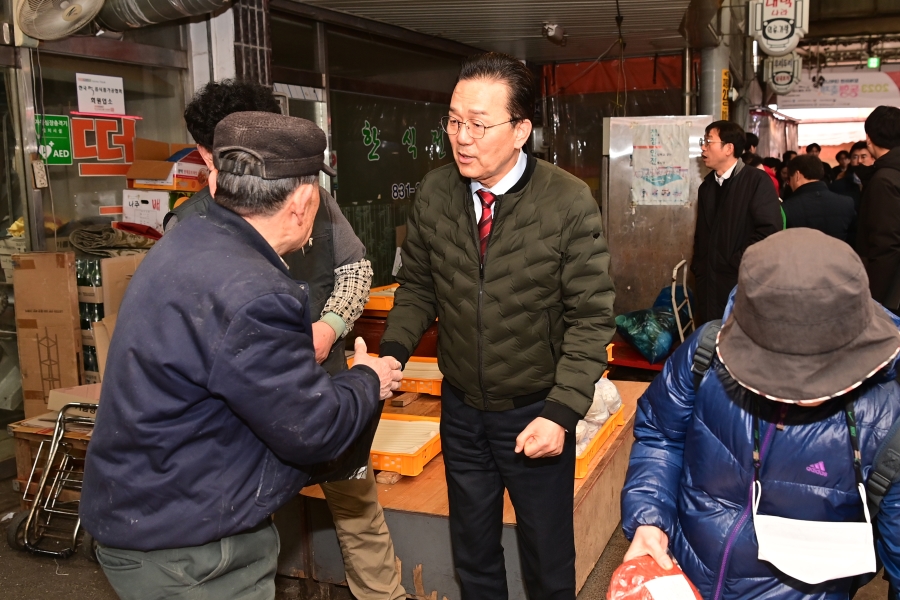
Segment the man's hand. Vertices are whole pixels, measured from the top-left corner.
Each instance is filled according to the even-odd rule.
[[[315,350],[316,363],[321,364],[327,358],[336,340],[336,334],[333,328],[323,321],[317,321],[312,324],[313,342]]]
[[[623,562],[642,556],[649,555],[665,570],[672,569],[673,563],[667,553],[668,545],[668,538],[666,533],[657,527],[653,526],[639,526],[636,530],[633,540],[629,548],[624,557]]]
[[[373,369],[379,377],[380,383],[380,399],[384,400],[392,396],[392,391],[398,389],[402,378],[402,373],[399,362],[396,358],[390,357],[372,357],[367,354],[367,348],[364,341],[360,336],[355,339],[353,365],[364,365]]]
[[[525,457],[534,458],[557,456],[562,452],[565,440],[565,429],[558,424],[543,417],[537,417],[517,436],[515,450],[516,454],[524,451]]]

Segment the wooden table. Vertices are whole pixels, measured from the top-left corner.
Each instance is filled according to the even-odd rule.
[[[649,384],[644,382],[614,381],[623,399],[624,425],[617,429],[591,462],[587,476],[573,482],[576,555],[576,585],[580,590],[621,519],[619,496],[623,485],[633,438],[632,432],[637,401]],[[453,576],[449,543],[442,550],[447,557],[437,557],[434,565],[423,561],[428,552],[418,544],[416,535],[409,535],[410,531],[422,530],[436,518],[446,522],[449,512],[443,458],[440,454],[427,464],[422,473],[415,477],[403,477],[396,485],[378,484],[378,496],[391,529],[398,558],[420,564],[427,578],[434,582],[426,590],[436,587],[440,597],[447,596],[448,600],[458,600],[459,594]],[[340,553],[319,547],[322,563],[316,557],[316,541],[323,545],[333,541],[320,530],[328,525],[318,504],[324,505],[324,496],[319,485],[303,489],[301,494],[307,501],[305,511],[314,516],[310,525],[317,533],[309,543],[310,554],[303,556],[303,567],[292,568],[283,563],[279,571],[287,575],[306,577],[329,583],[343,582],[343,564],[325,564],[325,555],[340,562]],[[440,417],[440,400],[430,397],[421,398],[404,408],[385,407],[385,412]],[[504,503],[504,525],[512,531],[516,524],[515,514],[507,493]],[[506,538],[507,569],[511,581],[517,576],[517,565],[511,565],[510,554],[517,556],[517,550]],[[404,562],[403,585],[409,584],[412,565]],[[511,582],[510,599],[516,598],[515,581]],[[433,550],[436,540],[427,540],[429,550]]]

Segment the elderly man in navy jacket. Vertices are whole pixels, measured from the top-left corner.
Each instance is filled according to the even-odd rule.
[[[319,199],[317,179],[326,145],[324,133],[309,121],[268,113],[234,113],[217,125],[214,152],[218,173],[216,198],[205,217],[187,220],[158,243],[135,274],[122,305],[111,349],[94,433],[87,453],[81,510],[83,524],[99,543],[97,558],[120,598],[273,599],[278,540],[269,515],[307,484],[311,465],[337,458],[367,429],[381,398],[389,396],[401,377],[397,360],[368,357],[363,341],[357,341],[354,367],[331,378],[315,361],[307,287],[292,280],[281,256],[308,242]]]

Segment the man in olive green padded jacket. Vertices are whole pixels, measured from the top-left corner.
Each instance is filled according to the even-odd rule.
[[[576,425],[591,405],[595,383],[606,369],[606,346],[614,333],[613,284],[608,274],[609,256],[597,204],[585,182],[552,165],[528,156],[522,149],[531,133],[535,86],[531,72],[514,57],[490,52],[465,61],[444,124],[456,161],[426,175],[410,213],[395,300],[381,344],[381,353],[406,362],[425,329],[438,317],[438,362],[443,374],[441,432],[449,500],[452,549],[464,599],[503,600],[508,594],[501,537],[504,488],[508,490],[516,515],[523,578],[531,600],[575,598],[573,495]]]

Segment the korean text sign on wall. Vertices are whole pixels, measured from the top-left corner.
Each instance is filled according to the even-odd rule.
[[[91,74],[76,73],[77,92],[79,112],[99,114],[120,115],[125,115],[123,78],[119,77],[95,75]]]

